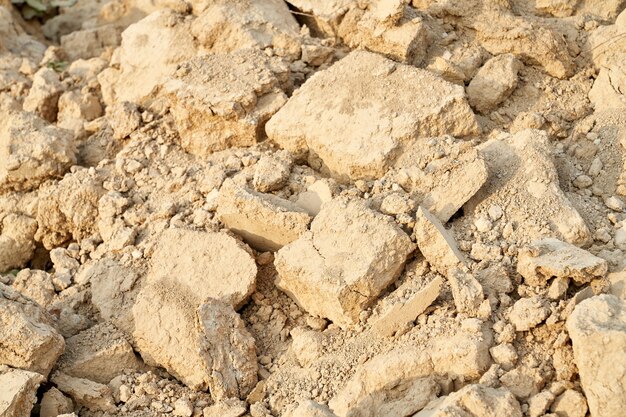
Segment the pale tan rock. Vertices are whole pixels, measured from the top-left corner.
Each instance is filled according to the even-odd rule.
[[[443,223],[447,222],[486,182],[488,178],[487,166],[479,152],[469,143],[460,140],[456,140],[450,136],[443,136],[423,141],[419,140],[403,147],[401,153],[384,177],[393,183],[397,183],[408,192],[412,200],[427,209]]]
[[[332,412],[331,412],[327,406],[315,402],[311,400],[302,400],[296,408],[286,414],[285,413],[285,417],[338,417]]]
[[[314,34],[324,37],[336,37],[341,20],[349,9],[356,4],[356,0],[342,0],[328,1],[306,0],[288,0],[287,2],[296,8],[300,12],[303,23],[307,25],[312,30]]]
[[[332,185],[330,180],[317,180],[307,188],[307,190],[299,194],[295,204],[303,209],[312,216],[316,216],[321,209],[322,204],[331,200],[332,200],[334,194]]]
[[[572,15],[576,10],[578,4],[581,0],[537,0],[535,6],[538,11],[549,14],[556,17],[567,17]]]
[[[150,14],[138,22],[131,25],[122,34],[122,39],[119,51],[119,69],[109,67],[98,75],[98,80],[101,84],[104,102],[108,105],[125,101],[139,103],[147,99],[153,99],[150,95],[154,88],[163,83],[179,64],[188,60],[196,55],[196,42],[192,35],[189,22],[170,9],[163,9]]]
[[[389,297],[384,300],[389,304],[372,325],[372,329],[381,337],[391,336],[398,331],[404,329],[408,323],[415,321],[419,315],[423,313],[439,296],[443,282],[442,277],[437,277],[421,286],[417,289],[411,288],[410,283],[401,286],[395,291],[403,297],[396,300],[388,301]],[[414,292],[408,297],[405,296],[410,291]]]
[[[609,66],[603,66],[600,70],[598,76],[594,82],[593,86],[589,92],[589,99],[594,106],[595,110],[598,111],[617,109],[621,110],[626,109],[626,95],[623,93],[626,89],[626,64],[623,59],[626,59],[626,49],[624,52],[615,54],[615,56],[611,58]]]
[[[348,200],[344,198],[325,203],[311,225],[311,231],[278,251],[274,260],[278,275],[276,285],[291,297],[310,314],[328,318],[341,325],[356,322],[361,311],[373,302],[376,298],[401,272],[407,257],[414,250],[414,245],[406,234],[388,217],[372,211],[361,200]]]
[[[414,229],[414,234],[418,247],[420,251],[435,270],[446,277],[451,270],[459,268],[464,269],[466,260],[464,256],[459,249],[453,236],[444,228],[443,224],[424,207],[420,207],[416,214],[416,221]]]
[[[308,367],[323,354],[324,349],[323,344],[323,336],[320,332],[312,330],[303,330],[300,328],[296,328],[291,331],[291,335],[293,339],[291,349],[299,363],[303,367]]]
[[[203,417],[240,417],[246,413],[247,409],[245,402],[237,399],[226,399],[228,400],[219,401],[211,406],[203,408]]]
[[[67,121],[76,120],[82,120],[91,121],[99,117],[103,114],[103,109],[97,96],[92,93],[83,94],[77,90],[72,90],[64,92],[60,97],[58,104],[59,108],[58,117],[59,123],[62,124]]]
[[[284,2],[277,0],[222,0],[206,2],[200,7],[194,7],[194,13],[199,16],[191,25],[192,34],[196,37],[203,49],[211,53],[227,53],[249,48],[261,50],[272,47],[280,56],[281,48],[285,42],[290,44],[289,50],[293,53],[299,52],[299,26],[295,19]]]
[[[452,417],[456,416],[473,417],[499,417],[503,416],[512,417],[519,417],[523,416],[519,403],[511,393],[504,388],[495,389],[478,384],[470,384],[458,391],[446,396],[440,397],[429,404],[420,412],[414,415],[414,417]]]
[[[12,286],[16,290],[35,301],[44,308],[51,304],[56,294],[54,284],[53,286],[51,275],[44,271],[39,270],[23,269],[16,276]]]
[[[550,308],[548,302],[540,296],[532,296],[534,297],[522,298],[515,302],[509,314],[509,319],[515,327],[517,331],[527,331],[535,327],[545,320],[550,315]]]
[[[107,117],[114,133],[113,137],[116,139],[123,139],[127,137],[137,129],[138,129],[141,123],[141,117],[135,104],[126,101],[122,101],[107,107]]]
[[[35,243],[34,238],[37,228],[37,224],[35,220],[28,216],[16,214],[9,214],[1,220],[0,237],[0,272],[5,272],[12,269],[24,267],[29,260],[33,257],[35,249]]]
[[[427,348],[434,371],[438,374],[443,375],[447,375],[452,378],[462,378],[466,380],[477,379],[488,370],[492,362],[489,349],[493,341],[493,337],[490,330],[481,325],[478,331],[467,331],[463,329],[459,330],[454,334],[436,338],[430,341]]]
[[[558,175],[551,154],[547,135],[542,131],[527,129],[505,138],[490,140],[479,146],[479,151],[487,162],[490,181],[465,205],[466,214],[477,213],[494,205],[501,207],[507,222],[514,222],[518,225],[510,234],[508,238],[525,244],[544,237],[555,237],[573,244],[581,245],[591,240],[591,234],[585,222],[560,188]],[[546,221],[549,227],[541,227]]]
[[[535,286],[545,286],[550,278],[571,278],[578,284],[584,284],[596,279],[605,277],[608,270],[608,265],[607,261],[573,245],[551,238],[547,238],[532,243],[531,245],[521,250],[518,256],[517,271],[523,276],[526,283]]]
[[[452,293],[455,304],[458,312],[467,313],[474,316],[479,314],[481,305],[484,300],[484,292],[481,284],[472,274],[460,268],[453,268],[448,272],[447,277]]]
[[[252,185],[255,190],[264,193],[276,191],[284,187],[288,182],[293,162],[288,153],[284,152],[273,155],[263,155],[255,165],[254,175]]]
[[[51,376],[51,381],[55,384],[58,389],[72,398],[76,404],[84,407],[90,410],[95,411],[115,412],[116,408],[110,387],[87,379],[72,377],[60,372],[56,372]]]
[[[269,137],[285,149],[300,156],[308,153],[313,166],[317,166],[340,180],[373,179],[382,176],[392,164],[402,145],[413,142],[416,138],[440,135],[446,133],[458,136],[465,136],[478,133],[478,126],[475,117],[465,99],[462,88],[446,82],[427,71],[394,62],[376,54],[364,51],[354,51],[333,66],[312,76],[267,123],[266,130]],[[348,99],[352,104],[348,109],[343,105]]]
[[[121,41],[121,28],[117,25],[113,24],[109,24],[98,27],[74,31],[60,38],[61,46],[68,55],[68,58],[72,61],[79,59],[87,59],[99,56],[103,53],[120,45]]]
[[[542,374],[541,370],[537,368],[530,368],[525,365],[521,365],[507,372],[500,377],[500,382],[512,393],[518,398],[523,399],[529,398],[539,393],[545,383],[546,376]]]
[[[492,347],[489,351],[491,355],[495,362],[501,366],[505,370],[509,370],[513,368],[518,359],[518,355],[513,345],[509,343],[504,343],[499,345]]]
[[[346,385],[329,403],[329,407],[338,417],[357,416],[384,416],[397,417],[410,415],[418,411],[428,404],[439,393],[440,387],[433,378],[428,375],[433,371],[426,355],[414,351],[393,351],[387,354],[378,356],[358,367],[355,374]]]
[[[221,222],[235,233],[241,236],[249,244],[256,249],[264,251],[275,251],[297,239],[308,230],[308,226],[311,220],[309,214],[295,204],[289,201],[270,194],[264,194],[253,191],[237,184],[231,180],[227,180],[222,186],[219,193],[217,214]]]
[[[529,417],[540,417],[544,415],[549,409],[551,404],[554,400],[555,396],[552,392],[548,391],[543,391],[528,398],[528,413]]]
[[[253,49],[247,49],[230,54],[214,54],[191,60],[181,65],[163,86],[163,92],[170,102],[172,114],[181,138],[181,145],[186,151],[199,156],[206,156],[213,152],[236,146],[251,146],[263,137],[263,127],[266,121],[283,106],[287,99],[280,87],[280,82],[273,70],[281,65],[260,51]]]
[[[575,363],[579,371],[582,387],[586,397],[591,415],[601,417],[619,415],[626,405],[626,375],[621,369],[626,360],[626,307],[625,302],[612,295],[600,295],[588,299],[578,304],[567,320],[567,327],[573,346]]]
[[[203,304],[190,303],[189,300],[194,300],[193,289],[177,286],[171,280],[163,279],[157,283],[143,287],[133,308],[135,324],[134,338],[145,361],[149,364],[162,366],[192,389],[203,390],[209,388],[213,398],[217,400],[235,397],[244,399],[257,383],[257,363],[254,339],[247,331],[244,324],[232,307],[223,301],[208,298]]]
[[[255,288],[257,268],[254,260],[243,245],[234,238],[224,233],[204,232],[179,229],[168,229],[159,236],[151,260],[151,266],[146,279],[147,283],[156,283],[165,278],[195,295],[189,301],[194,309],[207,298],[220,299],[230,304],[236,309],[240,308],[247,300]]]
[[[569,77],[574,73],[575,65],[573,60],[569,53],[565,40],[554,31],[546,27],[525,18],[508,13],[502,13],[496,10],[488,10],[473,20],[472,25],[477,31],[477,41],[489,52],[494,55],[510,53],[518,57],[525,63],[529,65],[539,65],[549,75],[562,79]]]
[[[0,365],[0,416],[7,417],[30,417],[33,406],[36,401],[37,387],[46,379],[38,373],[17,369],[13,369]]]
[[[63,338],[52,325],[52,320],[42,308],[33,301],[7,286],[0,284],[0,322],[3,326],[0,330],[0,365],[7,365],[18,368],[39,373],[46,377],[56,361],[63,351],[65,344]]]
[[[96,230],[96,221],[98,213],[98,201],[104,193],[103,180],[98,173],[85,168],[81,168],[66,176],[59,182],[55,184],[50,184],[40,189],[36,220],[39,226],[34,239],[42,242],[48,250],[60,246],[71,239],[79,241],[94,234]]]
[[[519,60],[512,54],[503,54],[490,59],[480,69],[469,84],[467,88],[468,99],[471,106],[482,113],[487,113],[508,98],[518,85],[518,73],[523,66]]]
[[[72,412],[74,408],[72,400],[64,395],[61,391],[54,387],[52,387],[44,393],[41,401],[40,412],[40,417],[56,417],[60,415]]]
[[[37,72],[33,77],[33,84],[29,93],[24,101],[23,110],[37,113],[40,117],[50,122],[54,122],[57,119],[58,105],[59,98],[64,90],[58,74],[51,68],[44,67]]]
[[[76,161],[76,147],[69,132],[51,125],[33,114],[16,111],[1,111],[0,116],[4,121],[0,126],[0,193],[9,190],[29,190],[35,188],[47,179],[62,176]]]
[[[568,388],[564,393],[557,397],[550,407],[550,411],[560,417],[586,417],[588,409],[585,397],[577,391]]]
[[[346,44],[353,49],[361,48],[384,55],[388,58],[401,62],[417,66],[421,65],[425,57],[430,42],[428,29],[422,18],[411,8],[405,7],[405,1],[390,0],[371,2],[365,10],[355,7],[349,10],[342,19],[338,29],[338,34]]]
[[[610,294],[614,295],[622,300],[626,300],[626,269],[618,272],[614,272],[607,275],[607,278],[610,284],[610,288],[609,290]]]
[[[78,334],[67,339],[65,352],[58,360],[57,369],[70,376],[87,379],[103,384],[108,384],[114,377],[122,374],[125,370],[138,371],[142,369],[142,364],[136,356],[131,346],[122,332],[110,323],[106,322],[96,325]]]

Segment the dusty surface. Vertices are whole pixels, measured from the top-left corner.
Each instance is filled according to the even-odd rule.
[[[9,0],[0,0],[0,416],[370,417],[620,417],[626,405],[626,3],[622,0],[83,0],[27,21]]]

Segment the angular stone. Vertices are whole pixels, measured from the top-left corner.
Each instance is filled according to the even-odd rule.
[[[590,412],[592,416],[605,417],[621,415],[626,406],[626,372],[624,368],[626,361],[626,303],[613,295],[599,295],[583,301],[575,307],[574,311],[567,320],[567,327],[573,346],[575,363],[579,371],[582,387],[588,402]]]
[[[357,368],[356,373],[329,403],[331,410],[339,417],[370,415],[376,415],[394,417],[402,417],[413,414],[423,408],[439,393],[440,387],[430,375],[432,369],[427,356],[412,350],[406,351],[393,351],[387,354],[379,355]]]
[[[535,242],[520,251],[518,255],[517,271],[523,276],[526,283],[533,286],[545,286],[550,278],[571,278],[578,284],[584,284],[596,279],[606,276],[608,269],[607,261],[573,245],[553,238],[547,238]]]
[[[438,398],[429,404],[420,412],[414,415],[414,417],[451,417],[455,416],[472,417],[522,417],[522,413],[520,405],[513,395],[505,388],[494,389],[480,384],[472,384],[466,386],[460,390],[449,395]]]
[[[343,17],[350,8],[357,3],[355,0],[320,1],[314,0],[288,0],[286,1],[303,14],[298,16],[306,26],[310,28],[315,35],[322,37],[335,37],[338,31],[339,25]]]
[[[52,387],[44,393],[41,401],[40,412],[40,417],[56,417],[63,414],[72,412],[74,408],[72,400],[64,395],[61,391],[54,387]]]
[[[503,218],[506,222],[518,224],[507,239],[514,239],[520,244],[551,235],[574,244],[583,244],[591,240],[591,234],[583,219],[562,191],[559,182],[558,174],[551,156],[551,146],[545,132],[532,129],[526,129],[506,138],[490,140],[479,146],[479,151],[487,162],[490,181],[465,205],[465,214],[485,212],[493,205],[498,205],[504,213]],[[547,222],[547,227],[542,226]]]
[[[222,299],[237,309],[242,306],[255,289],[257,269],[254,259],[246,250],[245,246],[232,237],[224,233],[204,232],[179,229],[168,229],[159,236],[151,260],[151,266],[147,276],[147,283],[156,283],[165,278],[188,290],[194,296],[188,300],[195,308],[207,298]]]
[[[170,280],[164,278],[157,283],[145,286],[141,291],[133,308],[135,327],[134,335],[138,348],[147,364],[162,366],[192,389],[201,390],[210,389],[212,397],[216,400],[234,397],[245,398],[257,382],[257,363],[254,339],[247,331],[244,324],[232,307],[222,301],[207,299],[205,303],[199,304],[188,302],[195,299],[192,288],[178,286]]]
[[[163,91],[170,103],[172,115],[181,138],[181,145],[187,152],[200,156],[206,156],[213,152],[236,146],[251,146],[264,136],[263,129],[265,122],[284,105],[287,100],[286,96],[280,88],[280,82],[274,71],[281,65],[259,50],[248,49],[229,54],[213,54],[190,60],[180,66],[163,86]]]
[[[59,74],[50,68],[45,67],[36,72],[33,78],[33,84],[28,95],[24,100],[23,108],[25,111],[37,113],[42,118],[52,123],[57,120],[58,104],[59,98],[63,92],[64,88],[60,80]]]
[[[378,1],[370,4],[365,10],[355,7],[348,11],[343,18],[339,27],[338,34],[351,49],[364,49],[381,54],[393,60],[417,66],[421,65],[425,57],[429,44],[429,36],[427,27],[422,18],[416,13],[415,9],[406,6],[404,2],[394,1]],[[387,11],[386,7],[392,2],[395,10]],[[390,12],[394,16],[389,16]]]
[[[539,393],[545,382],[546,378],[538,368],[531,368],[525,365],[521,365],[516,368],[509,371],[500,377],[500,382],[518,398],[523,399],[527,399]]]
[[[451,288],[454,301],[458,312],[470,314],[475,316],[479,313],[479,309],[484,299],[484,292],[481,284],[472,274],[467,272],[460,268],[454,268],[446,275]]]
[[[52,320],[42,308],[33,301],[7,286],[0,284],[0,365],[6,365],[39,373],[46,377],[54,364],[63,351],[65,344],[63,338],[52,325]]]
[[[85,379],[72,377],[60,372],[55,372],[52,376],[51,380],[57,387],[61,391],[69,396],[79,405],[94,411],[103,411],[111,413],[116,412],[115,404],[112,393],[111,388],[105,385]]]
[[[0,118],[4,121],[0,126],[0,193],[10,190],[25,191],[38,187],[42,182],[50,178],[62,176],[76,161],[76,148],[69,131],[55,127],[31,113],[12,111],[4,112],[0,111]]]
[[[372,324],[372,328],[378,336],[384,337],[391,336],[398,331],[404,329],[408,323],[415,321],[419,315],[425,311],[439,296],[443,282],[442,277],[435,277],[434,279],[416,288],[412,288],[409,282],[399,287],[390,297],[386,297],[384,301],[386,304],[383,311],[377,320]],[[399,296],[394,299],[393,295],[397,293]],[[412,295],[407,297],[407,293]]]
[[[503,54],[490,59],[480,69],[474,77],[467,88],[467,92],[470,105],[482,113],[486,113],[492,110],[510,96],[517,86],[518,80],[518,73],[523,66],[519,60],[512,54]]]
[[[284,417],[338,417],[334,413],[330,411],[326,405],[319,404],[311,400],[302,400],[296,408],[286,413]]]
[[[434,270],[445,276],[452,270],[458,268],[465,269],[465,258],[459,249],[454,237],[444,228],[443,224],[424,207],[419,207],[416,216],[416,222],[414,228],[414,235],[419,249]]]
[[[118,25],[112,24],[97,27],[74,31],[61,37],[60,41],[62,47],[72,62],[78,59],[87,59],[99,56],[108,50],[112,50],[120,45],[121,41],[121,29]]]
[[[262,251],[275,251],[299,238],[308,228],[311,218],[305,211],[293,203],[270,194],[259,193],[238,185],[233,180],[228,180],[221,186],[218,202],[217,214],[221,222],[232,231],[240,236],[253,247]]]
[[[550,308],[548,302],[540,296],[532,296],[534,297],[522,298],[515,302],[509,314],[509,319],[515,327],[516,331],[527,331],[535,327],[545,320],[550,315]]]
[[[461,378],[468,380],[480,378],[489,368],[492,363],[489,349],[493,342],[493,338],[490,330],[483,326],[476,331],[467,331],[462,329],[451,335],[442,336],[430,341],[427,348],[433,368],[434,372],[441,375],[447,375],[452,378]]]
[[[137,371],[142,369],[142,365],[123,333],[110,323],[105,322],[96,325],[66,340],[66,350],[57,363],[57,369],[70,376],[87,379],[103,384],[107,384],[115,377],[122,374],[126,370]]]
[[[568,388],[564,393],[557,397],[550,407],[550,411],[554,413],[558,416],[571,417],[584,417],[587,415],[588,407],[585,397],[579,392]]]
[[[15,214],[8,214],[0,223],[0,273],[8,271],[12,269],[23,268],[26,264],[33,257],[35,249],[35,243],[34,238],[37,228],[37,222],[32,218],[28,216]]]
[[[270,138],[289,151],[300,156],[308,152],[311,163],[341,180],[372,179],[382,177],[400,151],[401,145],[412,142],[417,138],[448,134],[459,136],[475,134],[479,131],[476,119],[465,99],[463,88],[446,82],[427,71],[394,62],[376,54],[364,51],[354,51],[333,66],[312,76],[267,123],[266,132]]]
[[[414,249],[414,245],[406,234],[388,217],[372,211],[360,200],[337,199],[324,204],[311,225],[311,230],[277,252],[275,262],[278,273],[276,285],[290,296],[303,308],[311,314],[327,318],[340,325],[356,322],[361,311],[373,302],[376,298],[401,272],[407,257]]]
[[[37,389],[40,383],[46,379],[38,373],[17,369],[13,369],[0,365],[0,416],[7,417],[30,417],[33,406],[36,400]]]

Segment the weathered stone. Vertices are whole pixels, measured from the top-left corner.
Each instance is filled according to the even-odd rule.
[[[7,417],[30,417],[33,406],[36,400],[37,389],[40,383],[46,379],[38,373],[17,369],[13,369],[0,365],[0,416]]]
[[[23,109],[30,112],[35,112],[41,117],[49,122],[53,122],[57,120],[58,104],[59,98],[64,90],[59,75],[52,69],[46,67],[39,70],[33,77],[33,84],[28,95],[24,100]]]
[[[92,28],[74,31],[60,38],[61,46],[68,55],[68,58],[72,61],[79,59],[87,59],[99,56],[108,50],[111,50],[119,46],[121,42],[121,28],[114,24],[110,24]]]
[[[416,219],[416,223],[414,229],[414,235],[419,249],[426,259],[436,271],[445,276],[452,270],[456,268],[465,268],[465,257],[460,251],[454,238],[444,227],[442,223],[425,208],[421,207],[417,210]]]
[[[103,384],[107,384],[116,376],[120,375],[126,370],[142,370],[142,364],[135,355],[132,347],[126,339],[124,334],[110,323],[105,322],[94,326],[66,340],[66,350],[57,363],[57,369],[70,376],[87,379]]]
[[[416,138],[434,136],[447,133],[457,136],[464,136],[478,133],[479,129],[474,115],[466,101],[463,89],[440,79],[427,71],[394,62],[376,54],[364,51],[354,51],[333,66],[312,76],[267,123],[266,130],[269,137],[287,150],[298,155],[308,154],[313,166],[318,166],[341,180],[372,179],[381,177],[391,165],[400,151],[401,145],[413,142]]]
[[[550,308],[548,302],[540,296],[532,296],[534,297],[522,298],[515,302],[509,314],[509,319],[517,331],[527,331],[535,327],[547,318],[550,313]]]
[[[325,37],[336,37],[340,23],[343,17],[350,8],[357,3],[355,0],[320,1],[312,0],[287,0],[287,2],[297,9],[302,15],[300,16],[305,24],[310,27],[314,34]]]
[[[163,90],[171,105],[171,111],[181,138],[181,145],[186,151],[199,156],[205,156],[213,152],[236,146],[251,146],[263,137],[263,127],[266,121],[286,103],[286,96],[280,87],[280,82],[274,71],[287,71],[261,51],[249,49],[229,54],[213,54],[190,60],[180,66],[163,86]]]
[[[573,245],[551,238],[547,238],[535,242],[531,245],[521,250],[518,256],[517,271],[521,274],[528,285],[539,286],[545,286],[550,278],[571,278],[578,284],[584,284],[598,278],[603,278],[609,269],[607,261]]]
[[[64,395],[61,391],[54,387],[52,387],[43,394],[40,407],[40,417],[56,417],[63,414],[72,412],[74,408],[72,400]]]
[[[271,155],[263,155],[255,165],[255,169],[252,184],[255,190],[265,193],[278,190],[284,187],[288,183],[292,165],[292,161],[288,153],[284,152],[279,154]]]
[[[207,298],[220,299],[230,304],[236,309],[242,306],[255,289],[257,268],[254,260],[243,245],[234,238],[224,233],[203,232],[180,229],[167,229],[158,238],[147,277],[147,283],[156,283],[165,278],[179,286],[184,287],[194,295],[189,301],[195,308]]]
[[[545,382],[546,378],[538,368],[531,368],[525,365],[521,365],[516,368],[509,371],[500,377],[500,382],[517,397],[521,399],[527,399],[539,393]]]
[[[467,88],[467,92],[470,105],[482,113],[487,113],[508,98],[517,86],[518,80],[518,73],[521,69],[522,65],[520,61],[512,54],[503,54],[488,60],[475,76],[472,80]]]
[[[42,308],[33,301],[7,286],[0,284],[0,365],[7,365],[18,368],[39,373],[46,377],[54,364],[63,351],[65,345],[63,337],[58,333],[52,325],[52,320]]]
[[[0,111],[0,117],[4,121],[0,126],[0,193],[9,190],[16,190],[20,191],[34,189],[47,179],[62,176],[76,161],[75,155],[76,149],[69,131],[55,127],[31,113],[12,111],[4,112]]]
[[[220,190],[217,213],[221,222],[231,230],[242,236],[244,240],[254,248],[264,251],[275,251],[299,238],[308,228],[311,218],[304,210],[287,200],[268,194],[259,193],[238,185],[233,180],[226,180]]]
[[[302,400],[296,408],[286,414],[285,413],[285,417],[338,417],[332,412],[331,412],[327,406],[317,403],[311,400]]]
[[[413,251],[414,246],[407,235],[388,217],[377,213],[368,208],[362,200],[337,199],[324,204],[311,225],[311,230],[277,252],[275,262],[279,276],[275,284],[288,294],[303,308],[311,314],[331,319],[338,324],[343,325],[357,321],[361,311],[373,302],[376,298],[401,272],[407,257]]]
[[[510,392],[504,388],[496,389],[477,384],[472,384],[466,386],[460,390],[449,395],[441,397],[433,401],[429,404],[420,412],[414,415],[414,417],[451,417],[455,416],[474,417],[499,417],[503,416],[512,417],[522,417],[522,413],[521,408],[518,402]]]
[[[37,222],[32,218],[28,216],[15,214],[8,214],[0,223],[0,272],[5,272],[15,268],[22,268],[33,257],[35,249],[35,243],[34,238],[37,228]]]
[[[613,295],[600,295],[583,301],[575,307],[574,311],[567,320],[567,327],[573,346],[575,363],[579,371],[582,387],[586,397],[591,415],[595,417],[606,417],[620,415],[626,406],[626,373],[623,368],[626,361],[626,303]]]
[[[588,407],[584,396],[577,391],[568,388],[564,393],[557,397],[550,407],[550,411],[560,417],[584,417],[587,415]]]
[[[72,398],[76,403],[93,411],[103,411],[111,413],[116,411],[115,403],[112,394],[111,388],[105,385],[85,379],[72,377],[60,372],[56,372],[51,376],[51,381],[56,385],[58,389]]]

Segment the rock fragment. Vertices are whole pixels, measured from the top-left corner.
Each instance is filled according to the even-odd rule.
[[[414,246],[407,235],[395,225],[389,217],[377,213],[368,208],[362,200],[337,199],[324,204],[311,225],[311,231],[278,251],[276,255],[275,265],[279,275],[276,284],[310,314],[328,318],[340,325],[356,322],[362,309],[367,307],[401,272],[408,255],[413,251]]]
[[[573,245],[553,238],[547,238],[532,243],[530,246],[521,250],[518,256],[517,271],[523,276],[526,283],[535,286],[545,286],[550,278],[571,278],[578,284],[584,284],[596,279],[604,277],[609,269],[607,261]]]
[[[0,322],[3,326],[0,330],[0,365],[7,365],[18,368],[39,373],[46,377],[64,349],[65,344],[63,338],[54,328],[50,317],[33,301],[7,286],[0,284]]]
[[[35,249],[35,243],[34,238],[37,228],[37,224],[35,220],[28,216],[16,214],[8,214],[0,223],[0,273],[8,271],[15,268],[22,268],[33,257]]]
[[[23,107],[25,111],[33,112],[37,113],[40,117],[50,122],[54,122],[57,118],[59,98],[64,90],[57,72],[50,68],[44,67],[37,72],[33,77],[33,84],[29,93],[24,102]]]
[[[111,413],[116,411],[115,403],[113,397],[111,389],[106,385],[91,381],[87,379],[71,377],[61,372],[56,372],[52,375],[51,380],[59,390],[71,397],[75,403],[88,409],[94,411],[103,411]]]
[[[521,62],[512,54],[502,54],[487,61],[474,77],[467,88],[467,92],[470,105],[482,113],[487,113],[508,98],[517,86],[518,80],[518,73],[522,66]]]
[[[3,122],[0,126],[0,193],[9,190],[25,191],[35,188],[47,179],[62,176],[76,161],[76,149],[70,132],[48,124],[47,122],[33,114],[24,112],[10,111],[0,113]]]
[[[79,59],[87,59],[99,56],[108,50],[113,49],[120,45],[121,41],[121,29],[118,25],[112,24],[97,27],[74,31],[61,37],[60,42],[63,49],[68,54],[68,58],[72,61]]]
[[[142,364],[135,355],[132,347],[126,339],[124,334],[110,323],[105,322],[94,326],[66,340],[66,350],[57,363],[57,369],[70,376],[86,379],[103,384],[107,384],[116,376],[120,375],[126,370],[142,370]]]
[[[346,385],[329,403],[331,410],[339,417],[370,415],[380,415],[395,417],[411,415],[426,406],[439,393],[440,387],[433,378],[428,375],[433,371],[426,356],[413,351],[394,351],[388,354],[378,356],[358,367],[355,374]]]
[[[263,137],[263,127],[266,121],[286,103],[286,96],[280,87],[280,81],[274,71],[281,66],[259,50],[248,49],[229,54],[214,54],[191,60],[181,65],[164,85],[163,90],[171,105],[171,111],[181,138],[181,145],[186,151],[199,156],[206,156],[213,152],[236,146],[251,146]]]
[[[587,415],[588,407],[584,396],[577,391],[568,388],[564,393],[557,397],[550,407],[550,411],[558,416],[571,417],[584,417]]]
[[[333,191],[335,184],[330,180],[317,180],[307,188],[307,190],[299,194],[295,204],[303,209],[312,216],[316,216],[319,212],[323,203],[332,200],[334,192]]]
[[[376,54],[364,51],[354,51],[333,66],[312,76],[267,123],[266,130],[269,138],[296,155],[308,154],[313,166],[318,166],[340,180],[372,179],[381,177],[390,166],[400,150],[400,145],[412,142],[417,138],[449,134],[456,136],[465,136],[478,133],[478,127],[475,117],[466,101],[463,89],[440,79],[427,71],[394,62]],[[349,100],[350,106],[345,105]]]
[[[45,378],[38,373],[17,369],[12,369],[0,364],[0,415],[8,417],[30,417],[33,406],[36,401],[37,388]]]
[[[302,400],[296,408],[286,414],[285,417],[338,417],[332,412],[331,412],[327,406],[317,403],[311,400]]]
[[[411,65],[419,66],[424,61],[429,44],[428,30],[426,24],[413,8],[406,7],[405,1],[382,1],[370,3],[365,9],[355,7],[351,8],[343,18],[338,30],[338,34],[349,47],[353,49],[361,48],[381,54],[391,59]]]
[[[550,145],[545,132],[531,129],[526,129],[506,138],[490,140],[480,146],[479,151],[487,163],[490,181],[465,205],[466,213],[476,213],[482,210],[486,211],[493,204],[501,207],[507,222],[514,222],[518,225],[510,234],[508,238],[524,243],[551,235],[573,244],[583,244],[591,239],[591,234],[585,222],[560,188],[558,175],[551,156]]]
[[[586,397],[591,415],[600,417],[620,415],[626,406],[626,374],[623,370],[623,365],[626,361],[626,303],[613,295],[599,295],[585,300],[578,304],[567,320],[567,329],[572,342],[574,353],[574,360],[580,374],[581,384]]]
[[[265,193],[278,190],[284,187],[289,179],[292,163],[291,159],[288,155],[263,155],[256,164],[254,174],[252,185],[257,191]]]
[[[538,394],[545,383],[546,378],[538,368],[531,368],[525,365],[521,365],[516,368],[509,371],[500,377],[500,382],[518,398],[522,399],[526,399]]]
[[[313,33],[322,37],[333,37],[337,35],[339,26],[342,19],[346,12],[355,4],[355,0],[340,0],[329,2],[322,2],[311,0],[290,0],[286,1],[300,12],[304,14],[301,17],[304,23],[311,28]]]
[[[509,319],[517,331],[527,331],[535,327],[546,319],[550,313],[549,305],[546,300],[539,296],[532,296],[534,297],[522,298],[515,302],[509,315]]]
[[[264,251],[275,251],[295,240],[307,231],[311,218],[304,210],[287,200],[268,194],[259,193],[238,185],[233,180],[226,180],[219,192],[217,215],[224,225],[234,232],[243,237],[246,242],[256,249]]]
[[[498,417],[502,416],[515,417],[522,417],[522,413],[520,405],[513,395],[505,388],[496,389],[478,384],[470,384],[460,390],[449,395],[438,398],[429,404],[420,412],[414,415],[414,417],[445,417],[459,415],[470,417]]]
[[[147,276],[147,283],[157,283],[164,278],[168,279],[189,291],[195,296],[188,301],[195,307],[208,298],[221,299],[230,304],[236,309],[242,306],[254,290],[255,286],[257,269],[253,258],[236,239],[224,233],[203,232],[180,229],[168,229],[159,236],[153,253],[151,266]]]
[[[55,417],[67,413],[71,413],[74,409],[73,403],[71,399],[67,397],[60,391],[56,388],[52,387],[44,393],[41,401],[40,412],[40,417]]]

